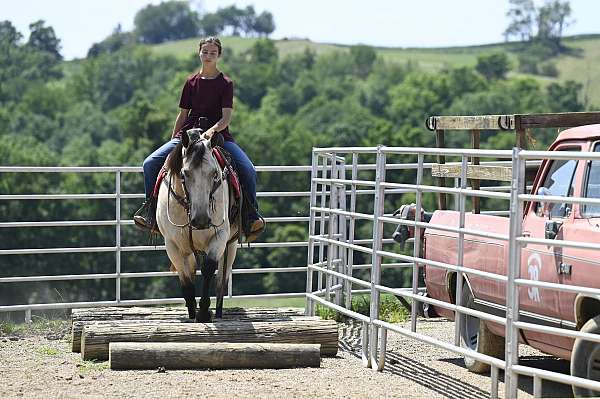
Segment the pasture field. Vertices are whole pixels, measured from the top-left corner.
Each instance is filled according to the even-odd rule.
[[[559,73],[558,78],[551,78],[533,75],[525,75],[515,72],[518,64],[517,54],[513,51],[518,44],[512,43],[496,43],[485,45],[437,48],[411,48],[375,47],[376,52],[386,61],[401,63],[411,62],[428,71],[438,71],[447,68],[476,65],[478,56],[494,52],[507,52],[513,66],[512,76],[528,76],[536,78],[543,84],[555,81],[576,80],[584,85],[584,94],[590,103],[600,106],[600,70],[597,66],[600,61],[600,34],[576,36],[565,38],[564,43],[575,50],[572,55],[561,55],[555,60]],[[307,39],[295,39],[275,40],[280,56],[301,52],[306,48],[313,50],[317,54],[324,54],[336,51],[348,52],[349,46],[333,44],[312,42]],[[191,57],[195,52],[198,39],[187,39],[185,40],[162,43],[151,47],[157,54],[167,54],[179,57]],[[222,41],[226,51],[240,52],[247,49],[259,39],[254,38],[224,37]]]

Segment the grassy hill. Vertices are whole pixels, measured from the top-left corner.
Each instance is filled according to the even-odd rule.
[[[460,47],[430,48],[397,48],[379,47],[375,49],[385,61],[403,63],[410,61],[425,69],[434,71],[449,67],[472,66],[476,64],[477,57],[483,54],[500,51],[507,51],[515,69],[518,63],[516,54],[510,50],[514,48],[515,43],[497,43],[485,45]],[[566,45],[575,49],[579,49],[578,55],[561,55],[555,60],[560,75],[556,78],[549,78],[531,75],[544,83],[555,81],[574,80],[584,84],[584,95],[590,103],[600,109],[600,61],[600,34],[568,37],[563,41]],[[308,40],[277,40],[276,45],[281,56],[299,52],[309,48],[319,54],[337,51],[348,51],[349,46],[312,42]],[[187,57],[194,53],[199,39],[188,39],[179,41],[160,44],[152,47],[157,53],[174,55],[178,57]],[[228,50],[236,52],[242,51],[250,47],[258,38],[226,37],[222,39],[224,47]],[[517,75],[517,71],[512,74]]]

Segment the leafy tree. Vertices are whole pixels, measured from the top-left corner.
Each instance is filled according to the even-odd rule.
[[[547,87],[547,109],[551,112],[576,112],[585,110],[585,106],[581,99],[581,93],[583,86],[581,83],[569,80],[563,83],[550,83]]]
[[[221,34],[225,28],[225,22],[222,16],[218,13],[206,13],[202,18],[200,22],[201,29],[204,35],[209,36],[215,36]]]
[[[230,28],[232,36],[240,36],[240,32],[244,30],[243,24],[243,20],[246,15],[246,11],[242,9],[238,9],[235,5],[232,5],[227,7],[218,9],[217,14],[221,17],[224,22],[225,26]],[[253,7],[251,12],[254,12]]]
[[[135,44],[135,39],[134,35],[130,32],[123,32],[120,24],[114,29],[113,33],[99,43],[94,43],[88,51],[87,56],[88,58],[92,57],[96,57],[101,54],[106,53],[113,53],[117,51],[126,46],[130,46]]]
[[[538,33],[537,37],[539,40],[552,42],[558,49],[560,49],[563,32],[565,27],[569,25],[571,21],[569,18],[571,14],[571,9],[568,1],[552,0],[539,7],[537,20],[538,26]]]
[[[195,37],[199,34],[200,23],[198,14],[190,9],[189,3],[184,1],[169,1],[154,5],[148,5],[139,11],[134,17],[135,31],[141,43],[160,43],[171,40],[176,40]]]
[[[511,21],[504,34],[507,41],[510,37],[516,36],[522,41],[529,41],[534,35],[534,25],[536,18],[536,9],[533,0],[508,0],[511,6],[507,14]]]
[[[505,78],[510,69],[510,62],[506,53],[496,53],[479,56],[477,59],[476,70],[488,79],[495,80]]]
[[[377,55],[375,51],[372,47],[364,45],[358,45],[350,47],[350,54],[354,62],[355,66],[355,73],[359,76],[368,76],[374,63],[377,61]]]
[[[54,57],[57,61],[62,59],[60,52],[60,41],[57,37],[52,27],[46,27],[44,20],[39,20],[29,25],[30,35],[26,45],[38,51],[47,53]]]
[[[275,29],[275,25],[273,16],[269,11],[264,11],[258,15],[255,19],[252,27],[255,32],[260,36],[268,37]]]

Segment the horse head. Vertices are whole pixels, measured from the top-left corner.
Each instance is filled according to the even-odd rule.
[[[224,188],[222,171],[213,154],[210,140],[200,138],[196,140],[190,140],[187,134],[182,134],[181,151],[182,160],[180,174],[188,201],[190,222],[193,227],[201,230],[220,225],[224,222],[226,209],[223,205]]]
[[[415,238],[415,227],[408,225],[398,225],[392,237],[397,243],[399,243],[402,250],[404,249],[404,245],[407,240],[411,238]],[[401,207],[394,212],[393,216],[403,220],[409,220],[414,221],[416,217],[417,208],[415,203],[401,205]],[[420,221],[429,223],[431,219],[432,214],[421,209]],[[424,235],[425,230],[423,227],[420,231],[420,239],[422,239]]]

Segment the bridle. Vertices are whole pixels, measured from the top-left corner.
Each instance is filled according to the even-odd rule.
[[[202,230],[192,225],[191,204],[191,200],[185,179],[185,175],[181,171],[180,176],[181,182],[184,193],[183,197],[175,192],[173,188],[172,181],[173,176],[170,172],[168,184],[169,194],[167,197],[167,219],[173,226],[181,228],[188,228],[188,233],[190,246],[194,254],[201,252],[196,249],[193,243],[192,234],[193,230]],[[177,224],[172,221],[169,214],[170,204],[170,200],[171,194],[185,210],[187,215],[187,223],[183,224]],[[216,204],[214,196],[217,190],[223,183],[224,177],[223,172],[217,163],[217,168],[218,172],[214,174],[211,190],[209,194],[209,207],[211,212],[215,212]],[[223,220],[217,225],[213,224],[211,218],[210,220],[208,228],[214,228],[215,234],[219,233],[217,229],[225,223],[225,217],[227,210],[225,209],[223,213]],[[214,163],[216,163],[214,156],[211,151],[210,155]],[[223,205],[225,202],[225,189],[223,191]],[[200,140],[195,140],[189,144],[193,145]]]

